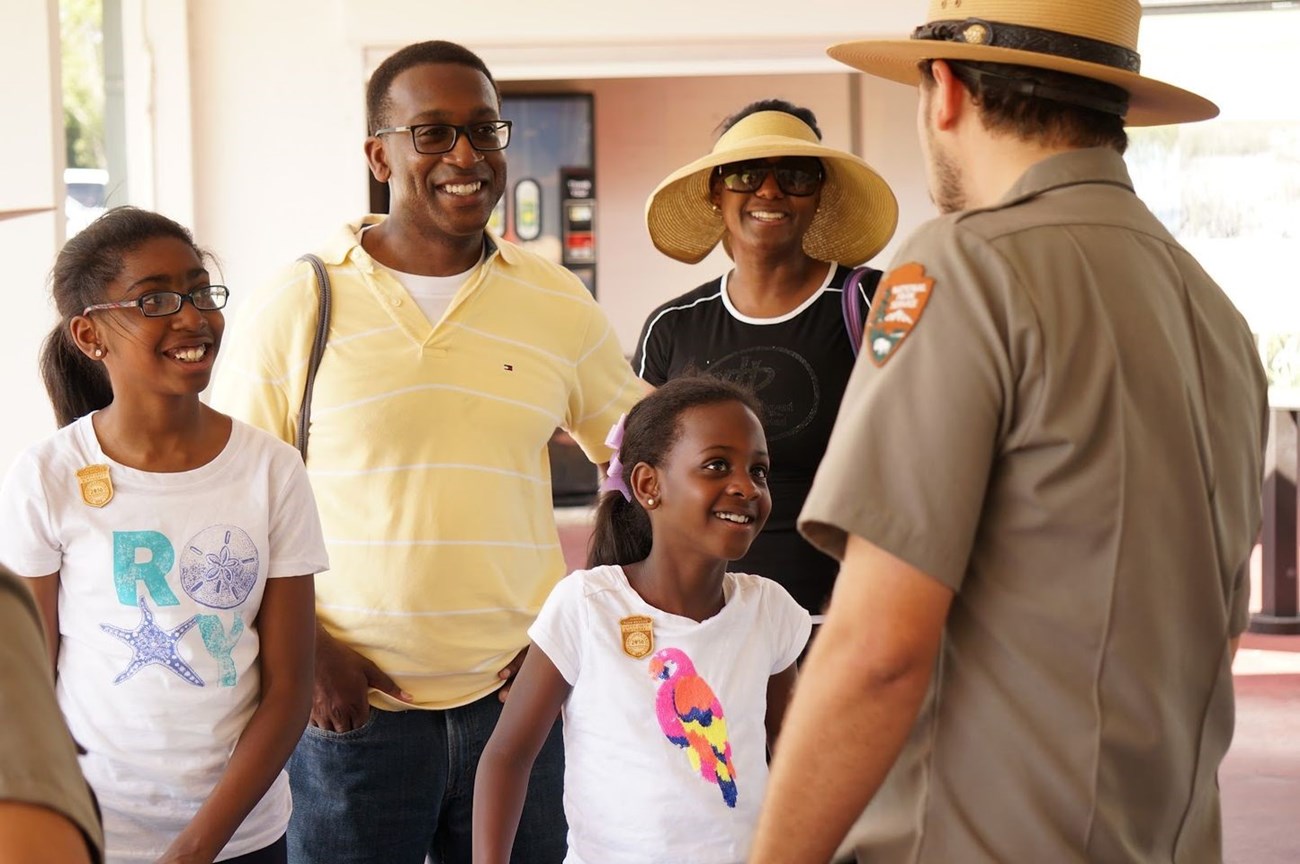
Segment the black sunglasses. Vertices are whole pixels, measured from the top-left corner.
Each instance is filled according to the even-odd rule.
[[[750,193],[757,191],[766,181],[769,173],[774,176],[778,187],[785,195],[800,197],[810,196],[820,188],[825,176],[824,169],[820,160],[813,157],[785,157],[775,162],[760,160],[724,164],[715,169],[714,178],[720,180],[726,189],[733,192]]]

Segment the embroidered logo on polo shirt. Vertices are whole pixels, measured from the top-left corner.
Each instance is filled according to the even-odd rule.
[[[930,298],[935,280],[927,277],[922,264],[910,262],[894,269],[883,277],[878,287],[867,327],[867,339],[873,364],[882,367],[893,355],[918,322]]]

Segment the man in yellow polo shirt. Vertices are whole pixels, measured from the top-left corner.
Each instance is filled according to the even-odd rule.
[[[289,831],[290,861],[299,864],[366,862],[469,862],[472,788],[477,759],[500,714],[499,689],[519,666],[531,621],[565,568],[551,506],[547,443],[557,425],[569,431],[593,461],[606,462],[605,433],[642,392],[606,318],[582,284],[567,271],[484,231],[507,180],[504,153],[511,131],[490,72],[476,55],[453,42],[425,42],[406,47],[383,62],[369,81],[367,157],[374,176],[390,188],[391,214],[350,223],[320,250],[335,293],[327,347],[314,384],[308,462],[333,566],[317,577],[318,618],[316,687],[311,722],[289,766],[295,808]],[[246,303],[232,333],[212,401],[222,409],[293,441],[316,318],[317,286],[309,265],[299,263]],[[557,726],[536,765],[515,849],[515,861],[559,863],[565,855],[561,743]]]

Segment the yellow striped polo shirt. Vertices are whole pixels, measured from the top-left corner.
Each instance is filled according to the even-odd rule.
[[[327,347],[315,382],[307,468],[318,502],[332,568],[316,577],[318,617],[331,634],[375,662],[424,708],[450,708],[478,699],[500,686],[497,673],[528,641],[526,630],[565,569],[552,509],[547,442],[557,426],[569,431],[593,462],[608,461],[603,437],[642,392],[604,313],[578,279],[557,265],[492,236],[482,265],[459,290],[441,321],[431,324],[406,290],[361,248],[360,229],[384,217],[370,216],[345,228],[320,253],[329,270],[334,300]],[[243,304],[227,338],[211,399],[216,407],[292,442],[317,315],[317,288],[310,267],[299,262]],[[392,708],[406,706],[372,692],[372,705]]]

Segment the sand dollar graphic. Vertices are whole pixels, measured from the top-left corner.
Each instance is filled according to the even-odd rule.
[[[218,525],[207,528],[195,535],[183,549],[180,561],[180,577],[183,590],[198,603],[214,608],[227,609],[241,604],[250,594],[257,581],[259,570],[259,558],[257,549],[250,537],[239,527]]]

